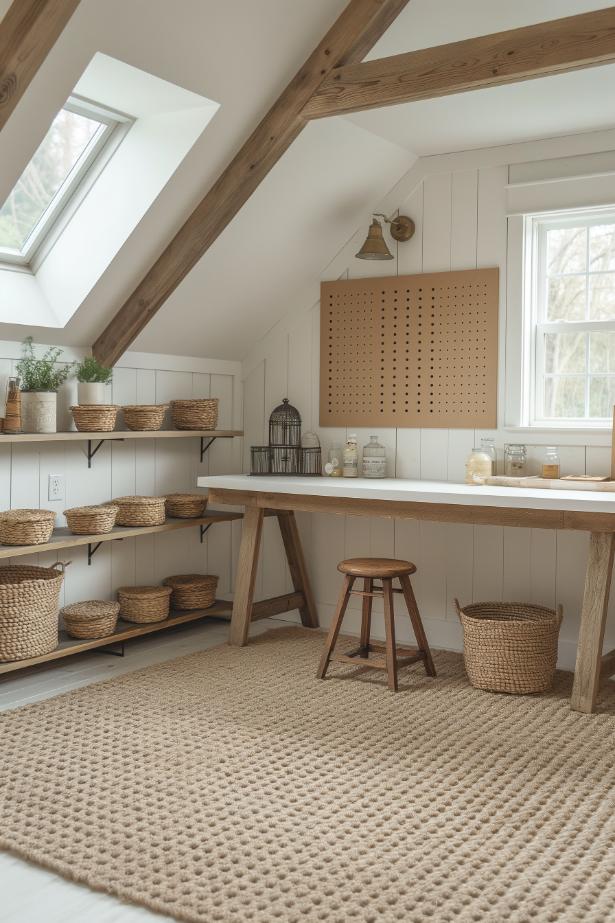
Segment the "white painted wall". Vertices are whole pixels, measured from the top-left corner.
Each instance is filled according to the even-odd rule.
[[[137,494],[160,495],[171,491],[195,490],[197,475],[241,470],[241,438],[215,441],[200,464],[198,438],[182,440],[132,440],[105,443],[93,459],[91,470],[87,468],[86,441],[4,445],[0,434],[0,510],[23,507],[55,509],[58,525],[65,525],[63,510],[75,506],[97,504],[122,495]],[[219,574],[219,596],[229,596],[233,582],[233,566],[241,525],[224,523],[212,526],[201,545],[198,528],[102,544],[88,567],[86,546],[63,551],[59,558],[73,561],[66,573],[62,604],[90,598],[113,598],[117,586],[158,583],[166,576],[176,573],[201,572]],[[118,404],[169,402],[172,398],[219,397],[219,427],[241,429],[242,411],[242,392],[238,363],[128,353],[114,372],[113,384],[109,387],[109,401]],[[69,429],[69,405],[76,402],[76,383],[64,387],[59,395],[59,429]],[[0,346],[0,378],[13,373],[20,344],[2,342]],[[48,502],[48,474],[63,475],[65,483],[65,500]],[[15,558],[12,563],[37,563],[48,567],[59,555],[47,553]]]
[[[560,645],[560,664],[573,666],[587,550],[587,536],[582,533],[376,519],[305,513],[301,518],[301,529],[322,623],[327,626],[333,611],[341,579],[335,568],[339,560],[356,554],[408,557],[417,563],[416,592],[430,640],[436,646],[460,649],[461,633],[451,600],[526,600],[551,606],[562,602],[565,612]],[[395,207],[414,218],[418,229],[412,242],[398,245],[394,262],[365,264],[352,258],[363,239],[368,221],[331,264],[323,278],[370,276],[500,266],[500,414],[503,422],[507,325],[517,316],[519,285],[509,277],[507,262],[508,235],[507,200],[510,164],[577,152],[578,138],[569,145],[549,142],[419,160],[379,209],[390,214]],[[325,454],[328,445],[345,441],[346,429],[318,428],[319,304],[304,310],[298,306],[254,348],[244,362],[245,420],[244,470],[249,470],[249,446],[266,440],[267,414],[286,394],[302,413],[305,428],[318,430]],[[484,432],[459,429],[384,429],[377,433],[387,448],[390,476],[463,481],[465,458]],[[562,473],[608,473],[610,461],[610,432],[595,436],[568,434],[561,449]],[[257,592],[264,597],[286,591],[288,576],[273,522],[268,522]],[[503,423],[494,434],[501,457],[504,442],[543,443],[565,438],[539,435],[532,438],[505,430]],[[347,626],[358,631],[360,605],[355,600]],[[543,448],[535,444],[528,449],[533,463],[537,467]],[[398,620],[402,640],[411,636],[401,614]],[[615,622],[607,631],[609,647],[615,642]],[[369,430],[358,431],[361,444],[367,441]],[[376,620],[375,629],[382,637],[382,625]]]

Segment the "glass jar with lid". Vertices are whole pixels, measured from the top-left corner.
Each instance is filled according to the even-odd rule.
[[[512,477],[524,477],[527,473],[527,447],[522,444],[506,444],[504,451],[504,475]]]
[[[486,478],[490,477],[492,473],[492,457],[481,447],[474,447],[466,462],[466,470],[465,483],[471,485],[481,485],[485,483]]]
[[[495,439],[492,437],[487,437],[485,436],[480,438],[480,448],[490,456],[492,460],[492,471],[491,473],[495,475],[497,472],[497,454],[495,444]]]
[[[386,450],[384,446],[379,443],[376,435],[370,435],[370,441],[363,447],[362,468],[362,476],[368,478],[386,478]]]

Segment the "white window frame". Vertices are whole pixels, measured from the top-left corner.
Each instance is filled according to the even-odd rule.
[[[546,320],[546,293],[547,289],[546,254],[546,234],[549,229],[574,226],[589,226],[615,220],[615,207],[569,210],[547,213],[523,215],[522,242],[522,267],[523,277],[520,288],[522,307],[522,324],[519,363],[521,392],[515,428],[533,430],[601,430],[612,427],[612,418],[555,418],[545,416],[543,406],[545,373],[544,368],[544,334],[550,332],[597,332],[603,330],[615,332],[615,321],[550,322]],[[586,407],[588,403],[589,369],[588,363],[584,375],[586,382]],[[589,284],[590,271],[587,264],[585,284]]]
[[[130,116],[99,105],[80,96],[72,95],[62,108],[98,121],[101,125],[92,138],[75,166],[69,173],[20,250],[0,247],[0,268],[29,268],[43,245],[56,228],[67,210],[72,205],[80,190],[94,180],[107,161],[106,154],[117,146],[134,121]]]

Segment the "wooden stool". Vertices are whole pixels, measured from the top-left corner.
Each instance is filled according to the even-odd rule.
[[[318,669],[317,678],[325,678],[330,661],[355,665],[362,664],[386,671],[389,688],[395,692],[398,688],[398,668],[416,662],[423,661],[427,675],[435,676],[436,672],[409,576],[417,571],[415,565],[407,561],[382,558],[358,558],[342,561],[337,568],[345,577],[336,612],[330,628]],[[351,593],[363,596],[361,633],[359,647],[345,654],[333,654]],[[396,647],[395,636],[393,593],[403,593],[417,642],[417,649]],[[374,596],[382,596],[384,600],[384,618],[386,643],[370,642],[372,603]],[[363,578],[363,591],[353,590],[353,585],[357,577]],[[384,651],[386,657],[369,658],[370,651]],[[393,588],[392,581],[398,578],[402,589]],[[381,585],[374,585],[374,579],[380,579]]]

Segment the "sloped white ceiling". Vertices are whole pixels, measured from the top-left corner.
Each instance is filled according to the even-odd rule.
[[[147,351],[238,358],[288,310],[313,293],[315,279],[369,215],[370,210],[411,165],[416,156],[600,128],[615,125],[611,68],[599,68],[569,75],[314,123],[304,132],[208,253],[203,257],[136,342],[135,348]],[[84,0],[0,136],[0,199],[6,194],[95,51],[102,51],[221,103],[220,111],[67,327],[54,338],[66,344],[89,345],[103,328],[345,5],[343,0],[179,0]],[[412,0],[368,57],[380,57],[612,5],[588,0],[463,0]],[[0,339],[23,336],[23,330],[0,324]],[[0,14],[9,2],[0,0]]]

